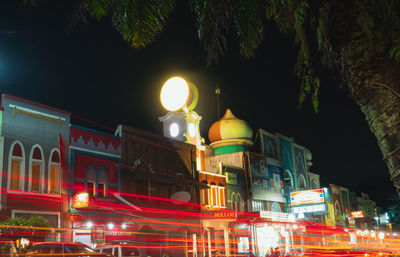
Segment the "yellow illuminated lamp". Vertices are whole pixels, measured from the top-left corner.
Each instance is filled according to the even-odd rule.
[[[166,82],[162,87],[160,96],[161,102],[164,108],[169,111],[177,111],[182,109],[183,111],[188,112],[192,111],[196,107],[198,100],[198,91],[196,87],[193,83],[188,82],[180,77],[173,77]]]
[[[89,194],[86,192],[82,192],[74,195],[72,207],[75,208],[81,208],[88,207],[89,203]]]
[[[187,82],[183,78],[179,77],[173,77],[166,82],[163,86],[161,92],[160,97],[163,107],[169,111],[177,111],[185,106],[189,97],[189,86]]]

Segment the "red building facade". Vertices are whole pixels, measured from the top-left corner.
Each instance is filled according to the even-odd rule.
[[[73,230],[72,239],[78,241],[88,244],[105,241],[106,232],[121,227],[124,222],[123,214],[119,217],[116,213],[115,207],[118,203],[118,199],[114,195],[120,191],[121,183],[120,182],[121,139],[113,135],[74,125],[71,125],[70,134],[70,156],[71,188],[69,189],[71,222],[70,226]],[[77,194],[85,192],[89,196],[87,206],[81,207],[74,206],[74,198]],[[105,231],[99,234],[98,231]],[[96,233],[91,232],[96,229]]]

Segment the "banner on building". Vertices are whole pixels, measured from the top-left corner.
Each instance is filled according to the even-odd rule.
[[[266,158],[263,156],[258,154],[250,153],[250,167],[252,175],[252,177],[259,179],[264,179],[268,178],[268,167]]]
[[[325,202],[323,189],[317,189],[315,190],[309,190],[293,192],[290,193],[291,204],[292,206],[310,204],[318,204],[323,203]]]
[[[273,165],[268,164],[269,185],[270,196],[267,200],[279,202],[286,202],[285,188],[284,186],[283,171],[281,167]]]
[[[328,203],[327,206],[328,210],[328,214],[325,219],[325,224],[328,226],[334,226],[335,224],[335,212],[334,207],[332,203]]]
[[[287,213],[276,212],[266,211],[260,211],[260,218],[270,219],[273,221],[291,221],[291,222],[295,221],[295,218],[293,214]]]
[[[270,164],[267,164],[266,160],[264,157],[257,155],[252,155],[250,165],[252,180],[252,187],[253,199],[259,200],[279,202],[286,202],[285,191],[283,180],[283,172],[281,167]]]
[[[327,214],[327,209],[326,204],[312,204],[314,205],[302,206],[292,207],[293,214],[294,213],[314,213]]]

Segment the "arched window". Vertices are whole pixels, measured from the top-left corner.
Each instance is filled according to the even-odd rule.
[[[288,187],[293,187],[293,185],[294,187],[293,182],[292,176],[290,172],[291,171],[285,170],[284,175],[284,179],[285,185],[290,186]]]
[[[319,187],[315,179],[312,179],[311,184],[311,188],[314,189],[319,189]]]
[[[273,202],[271,206],[271,211],[274,212],[281,212],[281,209],[278,203],[274,202]]]
[[[236,199],[237,203],[236,204],[236,209],[234,210],[239,211],[243,211],[243,207],[245,206],[242,206],[241,198],[240,194],[237,194]]]
[[[107,180],[108,182],[107,171],[103,169],[101,171],[100,169],[99,175],[97,189],[98,189],[97,196],[102,197],[106,197],[108,189],[108,185]]]
[[[300,174],[298,178],[298,190],[304,190],[308,187],[306,187],[306,182],[305,178],[303,174]]]
[[[39,145],[35,145],[34,147],[33,145],[30,155],[30,159],[29,164],[30,162],[29,175],[29,191],[38,192],[42,192],[44,188],[43,180],[44,178],[44,167],[43,152]]]
[[[93,167],[89,167],[88,171],[87,169],[86,180],[86,191],[88,192],[89,196],[95,196],[96,192],[96,173]]]
[[[11,149],[9,156],[9,179],[8,186],[10,189],[19,190],[23,190],[24,188],[24,150],[21,143],[17,142],[15,142],[11,145],[10,149]]]
[[[53,149],[50,154],[49,165],[49,177],[48,182],[49,180],[48,187],[48,192],[50,193],[59,194],[60,192],[61,171],[61,163],[60,154],[58,150],[57,149]]]
[[[237,212],[237,205],[236,198],[236,194],[233,192],[231,196],[231,200],[232,210],[236,210]]]

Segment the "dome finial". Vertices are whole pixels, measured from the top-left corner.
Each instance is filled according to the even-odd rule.
[[[226,108],[226,111],[222,119],[237,119],[237,117],[233,115],[232,111],[228,108],[227,110]]]

